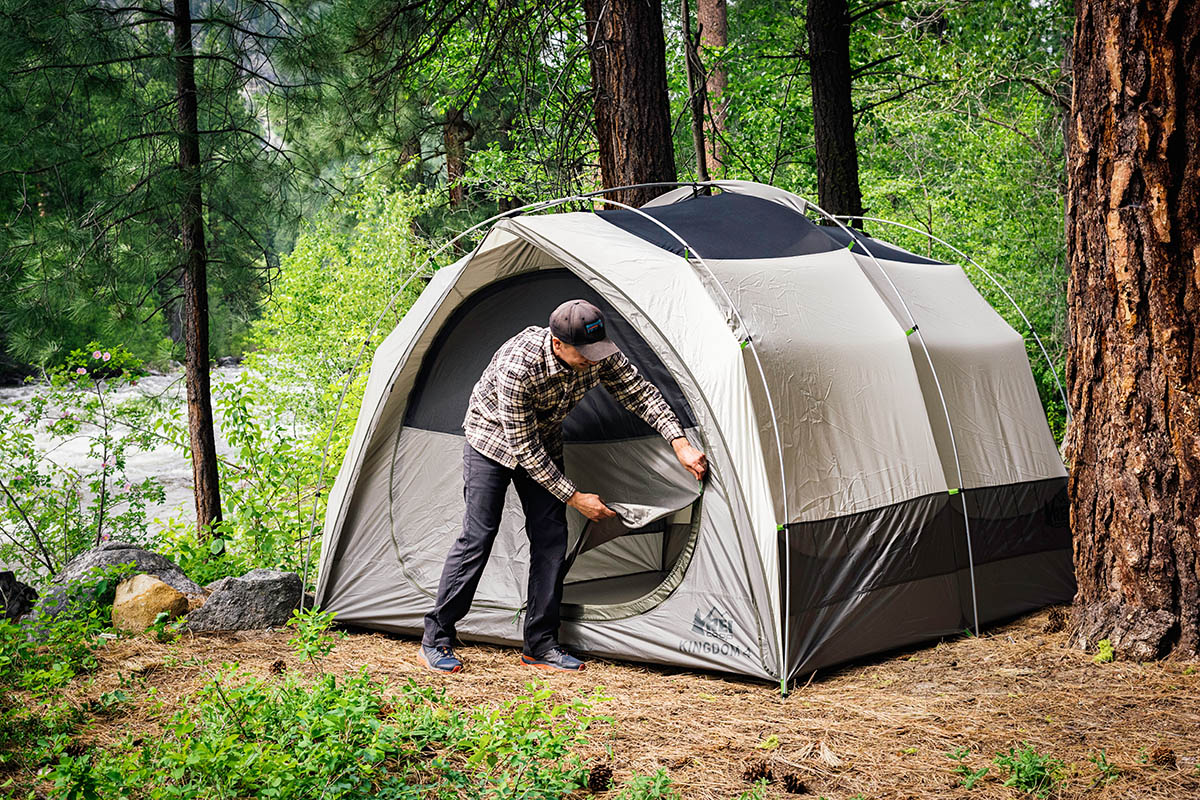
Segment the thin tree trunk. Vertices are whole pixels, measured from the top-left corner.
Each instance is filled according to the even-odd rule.
[[[1078,586],[1075,644],[1086,647],[1109,638],[1119,655],[1142,661],[1171,653],[1188,657],[1200,651],[1200,535],[1200,355],[1197,328],[1200,323],[1200,88],[1200,3],[1159,0],[1081,0],[1077,7],[1073,61],[1074,91],[1068,140],[1069,358],[1067,376],[1075,417],[1068,433],[1072,518]]]
[[[700,61],[696,39],[692,32],[688,0],[681,0],[681,27],[683,34],[684,52],[694,152],[696,161],[696,173],[698,181],[706,181],[710,180],[707,165],[707,149],[705,139],[705,110],[707,90]]]
[[[443,131],[444,147],[446,155],[446,169],[450,207],[455,208],[461,207],[465,199],[462,181],[466,171],[466,143],[474,134],[474,128],[466,121],[462,109],[447,111]]]
[[[702,62],[707,68],[707,114],[706,123],[707,132],[705,137],[707,162],[719,170],[723,165],[723,151],[722,138],[725,131],[727,102],[725,95],[728,84],[727,72],[712,51],[724,48],[728,43],[727,9],[725,0],[697,0],[697,19],[700,29],[701,42],[700,53]]]
[[[186,387],[190,444],[192,458],[198,534],[203,539],[221,519],[221,511],[210,387],[207,285],[206,273],[207,259],[203,220],[198,123],[198,103],[194,72],[194,58],[189,0],[175,0],[174,45],[176,69],[179,135],[179,167],[183,189],[180,227],[184,266],[183,274]]]
[[[676,180],[676,172],[669,113],[661,0],[584,0],[602,184],[607,188],[638,183]],[[638,207],[671,187],[624,190],[606,196],[626,204]]]
[[[852,99],[852,81],[849,50],[850,24],[846,0],[809,0],[807,21],[813,106],[818,193],[819,203],[825,211],[835,215],[863,215],[862,198],[859,184],[857,150],[855,138]]]

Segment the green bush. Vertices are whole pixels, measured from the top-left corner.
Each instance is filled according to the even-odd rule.
[[[255,798],[453,798],[559,797],[582,786],[587,772],[572,749],[585,741],[584,732],[599,719],[590,712],[596,696],[577,698],[570,703],[551,705],[551,690],[528,686],[528,692],[493,711],[466,713],[453,707],[443,691],[419,687],[410,681],[393,695],[363,672],[343,679],[327,674],[311,685],[289,672],[278,682],[241,675],[227,665],[170,720],[163,736],[145,742],[130,737],[115,747],[59,757],[52,772],[53,797],[190,798],[236,797]]]

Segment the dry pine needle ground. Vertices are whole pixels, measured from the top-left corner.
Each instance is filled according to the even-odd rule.
[[[594,728],[585,758],[612,768],[616,780],[665,768],[684,798],[732,798],[751,787],[746,778],[770,776],[769,796],[847,798],[1008,798],[1020,795],[1002,784],[995,768],[970,791],[962,787],[947,752],[969,747],[965,763],[976,769],[987,766],[996,753],[1023,742],[1066,763],[1067,776],[1058,798],[1200,798],[1200,669],[1180,662],[1095,664],[1089,655],[1067,647],[1065,632],[1045,633],[1050,612],[1040,612],[976,638],[964,637],[819,674],[784,699],[772,685],[726,676],[595,660],[580,675],[546,675],[519,665],[517,649],[471,645],[461,649],[468,670],[452,677],[430,674],[415,662],[416,640],[357,632],[343,638],[321,667],[331,673],[354,673],[365,665],[374,677],[396,683],[411,678],[423,685],[444,685],[457,704],[495,705],[522,692],[529,680],[546,679],[566,697],[601,685],[610,698],[596,712],[615,718],[614,726]],[[199,689],[222,662],[237,662],[250,673],[268,675],[287,669],[308,669],[291,653],[286,632],[257,634],[188,636],[175,644],[161,644],[146,636],[112,643],[102,651],[100,672],[74,685],[72,699],[81,704],[115,688],[132,673],[156,690],[154,699],[136,698],[126,713],[97,719],[89,739],[99,745],[136,729],[150,735],[184,695]],[[1095,786],[1100,771],[1089,759],[1102,749],[1121,774],[1115,781]]]

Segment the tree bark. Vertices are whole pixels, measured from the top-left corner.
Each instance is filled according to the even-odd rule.
[[[190,0],[176,0],[174,10],[174,52],[176,73],[179,137],[179,170],[183,189],[180,220],[181,246],[184,261],[183,284],[185,359],[189,436],[192,460],[198,536],[203,539],[211,533],[211,527],[222,520],[210,387],[208,313],[206,268],[207,256],[204,231],[198,124],[198,101],[195,81]]]
[[[464,189],[461,182],[466,170],[466,143],[474,134],[474,127],[466,121],[462,109],[447,111],[443,131],[444,148],[446,155],[446,168],[450,208],[459,208],[465,200]]]
[[[708,171],[708,148],[705,136],[705,110],[707,95],[707,89],[698,51],[698,43],[691,26],[689,4],[688,0],[681,0],[681,28],[683,35],[683,41],[693,143],[696,162],[696,176],[699,181],[706,181],[710,179]]]
[[[812,93],[818,192],[819,203],[824,210],[834,215],[863,215],[853,115],[852,84],[849,48],[850,24],[846,0],[809,0],[807,22]]]
[[[1192,0],[1081,0],[1077,6],[1073,57],[1074,91],[1068,141],[1069,356],[1067,378],[1075,418],[1067,435],[1077,583],[1075,644],[1086,647],[1108,637],[1119,655],[1141,660],[1172,654],[1192,657],[1200,648],[1200,535],[1200,353],[1196,334],[1200,316],[1200,3]]]
[[[676,170],[670,124],[661,0],[584,0],[602,183],[605,188],[648,182],[676,180]],[[605,196],[629,205],[640,206],[672,187],[655,187],[625,190]]]
[[[701,38],[700,57],[707,70],[706,88],[707,92],[707,110],[705,143],[707,163],[717,170],[723,166],[723,147],[721,139],[725,132],[727,102],[725,95],[728,84],[727,73],[712,50],[720,50],[728,45],[727,9],[725,0],[697,0],[697,21],[699,25]]]

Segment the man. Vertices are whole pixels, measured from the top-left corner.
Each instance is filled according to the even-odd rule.
[[[466,506],[462,532],[447,555],[434,608],[426,617],[420,659],[431,670],[450,673],[463,669],[453,651],[456,624],[467,614],[499,528],[507,486],[512,481],[522,504],[530,546],[530,558],[522,662],[536,668],[574,671],[584,667],[581,661],[565,651],[557,642],[566,554],[567,504],[594,522],[615,516],[598,495],[581,491],[562,472],[562,422],[589,389],[601,383],[617,401],[651,425],[671,444],[681,464],[700,481],[706,472],[706,456],[687,441],[680,423],[656,387],[642,377],[608,337],[604,320],[597,306],[579,299],[561,304],[550,316],[549,328],[530,326],[501,345],[472,391],[464,423],[466,434],[463,470]]]

